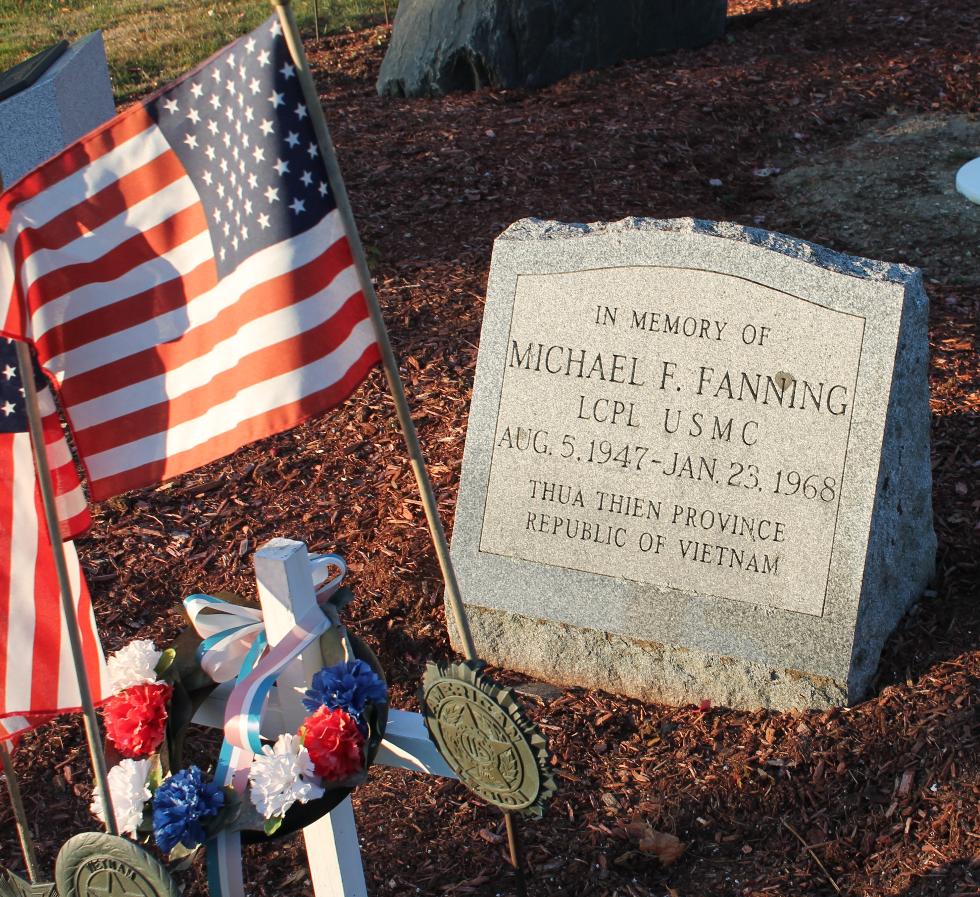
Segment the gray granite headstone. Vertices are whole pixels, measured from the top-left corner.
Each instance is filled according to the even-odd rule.
[[[28,87],[0,102],[0,175],[4,184],[9,186],[32,169],[115,114],[115,109],[101,32],[96,31],[73,43],[39,79]]]
[[[779,234],[706,221],[629,219],[613,224],[573,225],[533,220],[518,221],[495,241],[451,550],[479,652],[485,659],[541,678],[675,703],[702,701],[741,707],[839,706],[861,698],[873,678],[884,641],[933,575],[936,543],[932,522],[928,384],[927,301],[917,269],[851,257]]]

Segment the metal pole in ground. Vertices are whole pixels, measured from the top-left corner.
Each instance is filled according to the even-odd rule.
[[[118,834],[108,786],[106,766],[99,729],[82,654],[77,620],[57,514],[51,475],[44,447],[43,430],[30,352],[26,343],[15,340],[15,348],[20,377],[24,387],[29,429],[47,528],[50,537],[73,664],[78,682],[86,736],[95,779],[100,789],[106,829],[110,834]],[[0,175],[0,194],[3,190],[3,179]]]
[[[86,737],[95,780],[100,790],[106,829],[110,834],[118,834],[108,786],[106,765],[99,728],[84,662],[76,612],[60,531],[51,476],[44,445],[43,430],[29,349],[26,343],[14,341],[19,371],[24,388],[29,427],[46,524],[50,538],[71,654],[78,682]]]
[[[285,38],[295,63],[299,80],[340,217],[343,222],[362,290],[366,301],[382,356],[382,363],[419,489],[431,536],[440,566],[464,653],[468,660],[477,660],[474,646],[434,493],[426,468],[395,357],[392,349],[333,145],[303,48],[294,16],[288,3],[275,3]]]
[[[346,233],[381,353],[383,366],[420,492],[431,536],[443,576],[447,595],[465,657],[470,661],[478,660],[431,482],[428,475],[403,386],[354,218],[338,161],[292,11],[288,3],[273,0],[297,73],[328,177]],[[515,871],[518,897],[525,897],[526,891],[520,855],[519,833],[511,813],[505,813],[511,859]]]
[[[37,883],[40,879],[40,873],[36,853],[32,836],[22,800],[18,781],[11,757],[5,743],[0,740],[0,760],[6,780],[7,789],[14,815],[17,831],[29,878],[32,883]]]
[[[504,811],[504,816],[511,862],[515,875],[515,882],[517,897],[527,897],[525,877],[523,867],[520,837],[514,813],[510,811]]]

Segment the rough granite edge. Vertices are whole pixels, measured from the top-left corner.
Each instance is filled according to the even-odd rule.
[[[771,667],[739,658],[654,642],[643,641],[553,621],[546,621],[495,609],[467,604],[467,618],[479,657],[490,657],[495,665],[559,685],[597,689],[646,701],[681,706],[709,700],[714,705],[746,710],[827,708],[848,705],[847,682],[795,669]],[[451,644],[460,650],[460,643],[450,610],[447,606],[447,620]],[[582,658],[590,658],[589,673],[585,676]]]
[[[929,365],[928,319],[930,302],[920,278],[906,290],[906,299],[895,354],[875,494],[875,501],[862,581],[861,599],[856,620],[849,679],[849,695],[851,704],[864,697],[877,672],[883,647],[904,614],[919,600],[935,574],[937,544],[932,501],[931,428],[928,375]]]
[[[751,244],[846,275],[908,285],[922,278],[919,269],[900,263],[887,262],[848,255],[802,239],[779,233],[732,223],[692,218],[664,219],[629,217],[613,222],[571,223],[528,217],[515,222],[498,236],[497,240],[532,240],[614,235],[620,233],[652,231],[697,234]]]

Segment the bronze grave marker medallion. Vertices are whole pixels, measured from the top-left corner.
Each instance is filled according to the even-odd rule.
[[[124,838],[97,832],[86,832],[69,839],[61,849],[56,862],[56,880],[60,897],[179,897],[179,891],[164,865],[135,843]]]
[[[466,786],[482,799],[506,811],[519,811],[532,815],[542,815],[544,802],[556,789],[547,764],[546,740],[526,717],[510,690],[497,685],[468,663],[441,665],[429,663],[423,683],[423,701],[427,727],[440,753]]]

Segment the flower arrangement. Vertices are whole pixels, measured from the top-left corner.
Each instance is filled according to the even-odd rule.
[[[248,771],[248,789],[245,797],[211,779],[197,765],[181,766],[183,738],[194,712],[215,685],[200,666],[195,648],[186,638],[178,641],[179,649],[158,650],[149,640],[134,641],[108,659],[108,673],[115,692],[103,707],[109,759],[116,762],[108,773],[108,785],[119,832],[155,845],[173,860],[192,852],[222,829],[233,828],[250,841],[294,831],[328,812],[363,780],[383,735],[388,693],[375,657],[363,644],[336,627],[321,637],[321,651],[337,660],[317,672],[302,701],[308,714],[296,732],[282,733],[253,756]],[[91,811],[102,820],[101,798],[95,793]]]

